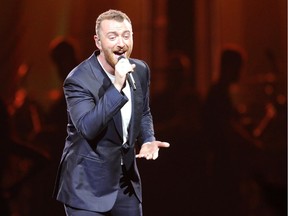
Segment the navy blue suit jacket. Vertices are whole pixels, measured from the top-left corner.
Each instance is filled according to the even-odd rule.
[[[132,73],[136,84],[136,91],[131,88],[132,106],[132,114],[129,129],[129,135],[128,144],[124,152],[122,145],[123,140],[122,129],[122,122],[120,110],[128,100],[125,94],[117,90],[103,70],[96,57],[99,52],[97,51],[70,72],[64,82],[63,90],[66,98],[68,118],[67,130],[68,134],[62,156],[57,176],[54,194],[56,199],[72,207],[94,211],[98,211],[103,212],[111,209],[116,199],[119,186],[119,181],[121,170],[121,157],[123,157],[124,165],[128,171],[130,180],[139,199],[142,200],[141,189],[141,182],[135,159],[135,145],[155,140],[152,119],[149,103],[150,70],[145,62],[135,59],[129,59],[130,62],[136,65],[135,71]]]

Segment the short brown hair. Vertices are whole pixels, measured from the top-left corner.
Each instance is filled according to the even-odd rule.
[[[122,11],[110,9],[111,10],[106,11],[99,15],[96,21],[95,31],[97,35],[99,35],[99,31],[101,22],[104,20],[115,20],[121,22],[123,22],[125,20],[132,24],[132,23],[129,17],[124,13]]]

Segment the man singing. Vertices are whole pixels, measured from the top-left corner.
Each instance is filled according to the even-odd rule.
[[[68,116],[67,130],[68,134],[58,172],[54,194],[57,200],[63,203],[67,216],[142,216],[142,205],[141,182],[136,163],[136,158],[143,158],[155,160],[158,156],[159,148],[168,148],[170,143],[157,141],[154,136],[154,129],[149,104],[150,71],[148,66],[144,61],[130,58],[133,47],[133,34],[131,20],[125,13],[115,10],[108,10],[97,17],[94,38],[97,49],[90,57],[73,69],[64,81],[64,92],[66,100]],[[137,155],[135,148],[137,144],[140,150]]]

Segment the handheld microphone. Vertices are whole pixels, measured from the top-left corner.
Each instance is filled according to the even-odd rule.
[[[127,73],[127,79],[129,83],[130,86],[132,86],[133,90],[136,90],[136,84],[134,79],[131,73],[133,73],[131,71]],[[118,59],[119,62],[122,58],[126,59],[125,58],[124,56],[119,56]]]

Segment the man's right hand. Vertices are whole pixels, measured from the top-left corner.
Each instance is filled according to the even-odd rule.
[[[125,58],[121,58],[117,63],[115,66],[115,78],[114,85],[119,92],[120,92],[125,85],[126,80],[126,76],[128,72],[133,72],[133,71],[136,66],[135,64],[130,64],[129,60]]]

